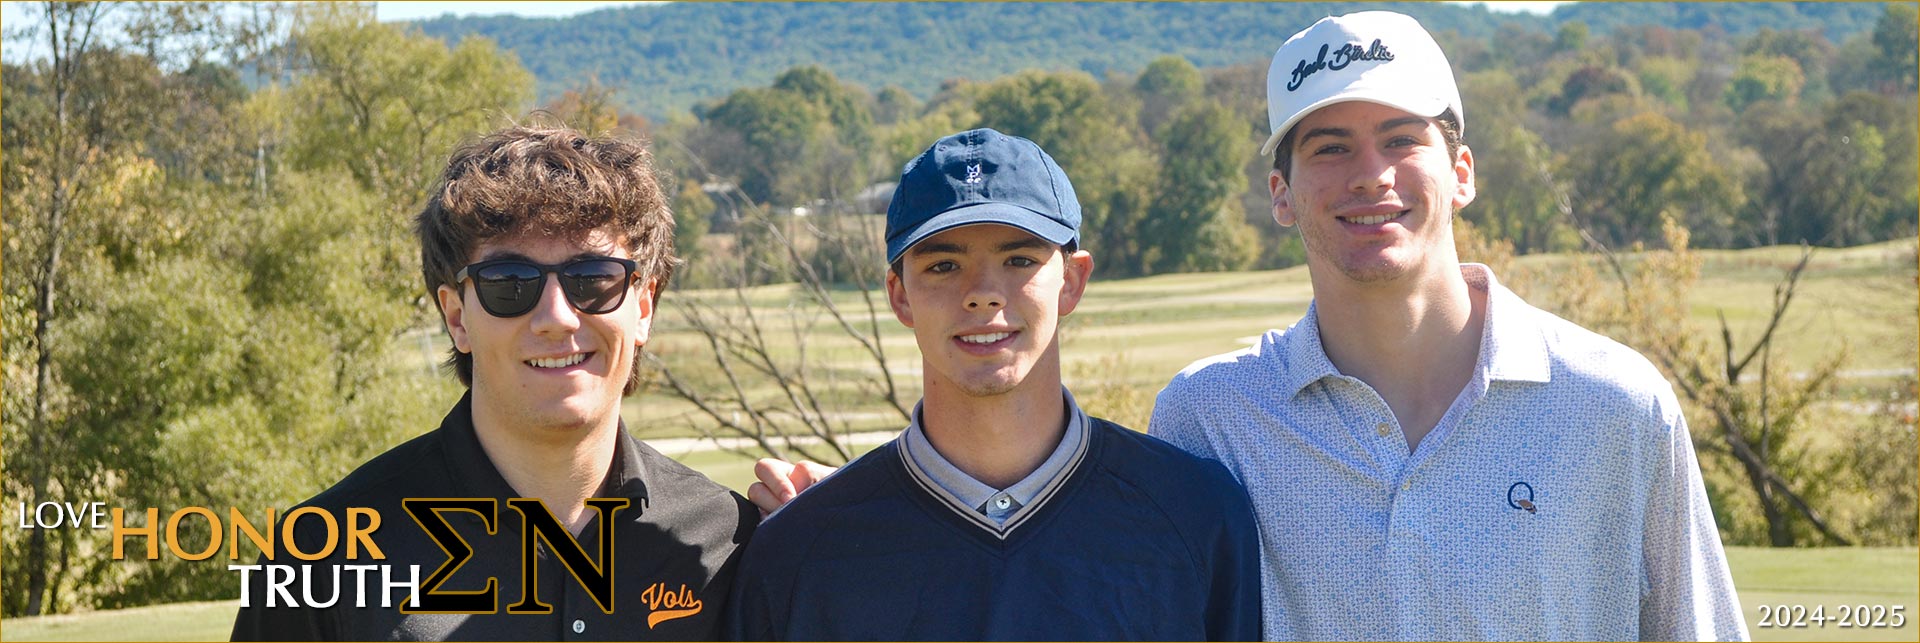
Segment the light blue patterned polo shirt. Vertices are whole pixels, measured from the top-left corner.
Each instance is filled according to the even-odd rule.
[[[1465,264],[1461,272],[1471,287],[1489,292],[1480,355],[1470,382],[1436,426],[1411,453],[1390,408],[1370,386],[1338,372],[1322,350],[1314,307],[1287,331],[1269,331],[1251,348],[1197,361],[1177,375],[1158,397],[1149,432],[1197,455],[1221,461],[1248,488],[1261,527],[1265,634],[1270,639],[1680,640],[1748,638],[1681,408],[1669,384],[1650,362],[1632,350],[1527,304],[1497,282],[1485,265]]]

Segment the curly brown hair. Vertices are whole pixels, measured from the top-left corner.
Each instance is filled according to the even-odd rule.
[[[440,285],[462,288],[453,278],[479,246],[494,239],[533,234],[580,240],[596,232],[606,232],[629,251],[643,280],[651,285],[655,305],[679,262],[673,255],[674,222],[658,182],[650,151],[642,143],[607,137],[590,137],[568,128],[513,125],[456,148],[415,222],[421,245],[422,275],[430,298]],[[447,363],[462,383],[471,386],[472,356],[453,348]],[[630,395],[639,381],[639,352],[623,392]]]

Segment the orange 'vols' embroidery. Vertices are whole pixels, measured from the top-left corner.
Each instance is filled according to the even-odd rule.
[[[664,583],[655,583],[642,593],[641,597],[648,605],[651,612],[648,618],[649,630],[661,622],[700,614],[704,604],[683,583],[678,591],[668,591]]]

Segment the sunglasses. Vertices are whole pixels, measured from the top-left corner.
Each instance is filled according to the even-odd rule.
[[[501,259],[478,262],[462,268],[455,276],[455,285],[471,278],[482,307],[494,317],[509,318],[524,315],[537,306],[543,296],[545,274],[555,274],[568,303],[580,313],[599,315],[614,311],[623,304],[638,265],[632,260],[606,257],[580,259],[553,265],[541,264],[521,259]]]

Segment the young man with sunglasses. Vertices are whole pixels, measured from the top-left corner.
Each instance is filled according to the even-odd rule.
[[[898,320],[912,329],[921,354],[924,395],[903,435],[850,463],[767,519],[745,557],[729,620],[733,636],[746,640],[1251,640],[1260,635],[1256,535],[1246,495],[1221,466],[1182,453],[1170,445],[1084,413],[1061,384],[1059,324],[1079,303],[1094,264],[1089,252],[1076,249],[1081,212],[1071,185],[1060,168],[1033,142],[983,128],[942,138],[905,168],[887,214],[887,295]]]
[[[1276,154],[1269,180],[1275,221],[1301,230],[1314,298],[1304,318],[1290,329],[1269,331],[1251,348],[1195,362],[1160,392],[1151,422],[1153,434],[1231,468],[1253,496],[1263,538],[1266,634],[1270,640],[1728,640],[1748,637],[1679,401],[1658,370],[1635,351],[1531,306],[1500,285],[1486,265],[1459,263],[1452,234],[1452,218],[1475,198],[1474,153],[1461,142],[1465,114],[1449,63],[1433,38],[1408,15],[1376,11],[1326,18],[1290,38],[1276,51],[1267,80],[1272,132],[1261,152]]]
[[[304,565],[314,590],[291,589],[302,601],[339,597],[331,607],[268,607],[267,578],[255,578],[235,624],[233,639],[314,639],[695,640],[717,638],[737,556],[760,517],[744,499],[630,437],[620,421],[621,398],[631,393],[659,294],[673,271],[672,222],[646,150],[637,144],[551,128],[511,127],[455,151],[417,222],[426,285],[454,343],[449,365],[469,390],[435,429],[373,459],[306,504],[340,517],[356,506],[374,509],[383,522],[373,538],[386,560],[346,560],[344,545],[324,560],[304,564],[281,551],[276,563]],[[354,606],[353,564],[387,564],[393,578],[404,582],[410,565],[420,566],[421,607],[401,606],[412,590],[372,584],[370,606]],[[316,520],[305,522],[292,545],[312,553],[324,545]],[[610,592],[596,591],[595,571],[611,577]],[[455,552],[463,544],[472,551],[462,562]]]

